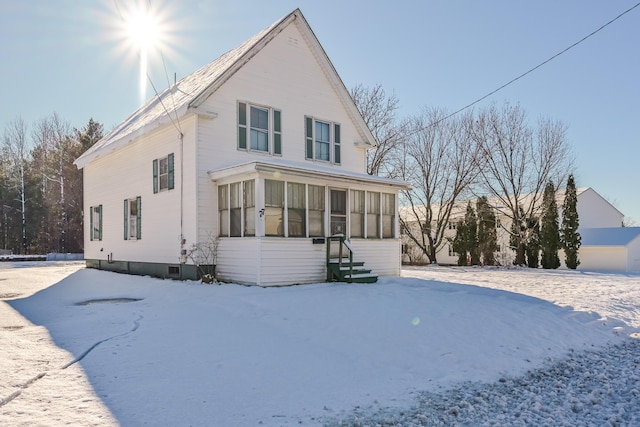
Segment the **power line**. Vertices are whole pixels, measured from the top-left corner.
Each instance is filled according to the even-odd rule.
[[[175,108],[175,99],[173,98],[173,94],[170,89],[170,92],[173,100],[176,119],[178,124],[175,123],[170,113],[166,107],[155,86],[148,71],[146,71],[146,76],[154,91],[156,97],[160,103],[171,122],[174,127],[178,131],[181,136],[182,134],[182,130],[180,124],[179,117],[176,109]],[[123,15],[119,6],[117,0],[113,0],[116,10],[121,20],[126,24],[126,20]],[[162,57],[162,60],[167,81],[169,80],[163,55],[160,48],[158,48]],[[135,53],[142,62],[142,58],[140,52]],[[148,0],[149,8],[151,8],[151,0]]]
[[[475,105],[529,74],[548,63],[554,59],[580,44],[617,20],[634,9],[640,6],[640,2],[621,13],[617,16],[571,45],[532,68],[507,82],[496,89],[448,115],[416,131],[415,133],[426,128],[437,125],[441,122],[446,120]]]

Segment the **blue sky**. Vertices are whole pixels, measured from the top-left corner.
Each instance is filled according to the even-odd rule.
[[[160,15],[165,31],[161,50],[164,64],[157,48],[149,50],[149,72],[156,89],[163,90],[176,73],[178,80],[218,57],[299,6],[347,86],[381,84],[388,92],[395,92],[401,103],[400,115],[416,114],[422,106],[437,106],[454,111],[472,102],[566,48],[636,4],[637,0],[602,1],[546,0],[523,2],[507,0],[467,1],[288,0],[231,2],[219,0],[144,0]],[[0,81],[4,82],[0,107],[0,131],[18,115],[30,124],[55,112],[79,129],[92,117],[110,129],[132,113],[140,103],[138,50],[122,35],[120,14],[125,14],[137,0],[32,0],[0,2]],[[576,178],[578,187],[592,187],[640,226],[640,166],[640,7],[636,8],[592,37],[527,76],[480,103],[476,107],[508,101],[525,107],[533,123],[540,116],[556,118],[568,125],[568,138],[576,154]],[[147,82],[146,98],[154,94]]]

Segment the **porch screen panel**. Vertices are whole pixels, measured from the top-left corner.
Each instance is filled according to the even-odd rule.
[[[325,197],[325,187],[312,185],[308,185],[308,206],[309,228],[309,236],[314,237],[325,237],[324,228]]]
[[[306,222],[305,218],[306,214],[306,202],[305,185],[298,183],[287,183],[288,230],[288,237],[306,237]]]
[[[249,180],[244,182],[244,200],[243,204],[244,210],[244,236],[255,236],[255,180]]]
[[[265,236],[284,236],[284,181],[265,180]]]
[[[351,190],[350,209],[350,237],[364,237],[364,222],[365,192],[358,190]]]
[[[395,211],[395,194],[382,193],[382,199],[382,238],[394,238]]]
[[[228,185],[222,185],[218,187],[218,197],[219,219],[219,235],[222,237],[229,237],[229,215],[228,208],[229,210],[228,195]]]
[[[243,198],[242,191],[242,182],[230,184],[230,198],[229,202],[230,212],[230,237],[241,237],[242,216],[242,202]]]
[[[380,200],[380,193],[374,192],[367,192],[367,238],[375,238],[380,236],[379,231]]]

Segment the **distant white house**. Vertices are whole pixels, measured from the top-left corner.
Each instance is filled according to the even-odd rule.
[[[612,234],[622,226],[624,215],[591,187],[577,189],[577,208],[580,226],[579,232],[582,233],[584,229],[599,228],[611,231]],[[488,201],[496,213],[498,249],[496,253],[496,260],[502,265],[511,265],[515,257],[514,251],[509,247],[511,220],[497,199],[491,197]],[[444,237],[451,239],[455,238],[456,228],[456,223],[464,218],[468,201],[461,201],[453,211]],[[417,251],[414,244],[405,236],[403,240],[403,262],[425,263],[428,259]],[[437,259],[440,264],[457,264],[458,256],[453,250],[451,243],[447,241],[437,253]],[[599,253],[598,247],[581,249],[579,255],[581,262],[580,269],[596,269],[589,260]],[[563,189],[555,194],[559,210],[559,220],[562,216],[562,206],[564,199],[565,193]],[[408,215],[407,208],[400,208],[400,215]],[[526,204],[531,195],[526,195],[522,199]],[[564,254],[560,253],[560,259],[564,264]],[[587,253],[586,261],[582,258],[583,253]],[[475,200],[471,200],[471,204],[475,207]],[[584,238],[582,246],[585,247]],[[617,261],[620,266],[622,261]]]
[[[348,92],[300,10],[294,11],[237,47],[173,85],[150,100],[74,162],[84,171],[85,257],[89,267],[165,277],[192,278],[198,275],[194,262],[185,255],[193,245],[217,240],[216,270],[219,280],[268,286],[318,282],[330,279],[354,280],[356,274],[349,276],[354,265],[363,281],[375,280],[376,275],[398,275],[400,271],[400,247],[397,212],[398,190],[407,187],[403,182],[366,175],[366,151],[376,143]],[[351,252],[358,263],[341,269],[333,264],[335,256],[326,250],[330,235],[350,238],[349,244],[341,244],[345,254]]]
[[[580,229],[582,244],[579,251],[580,264],[578,268],[582,270],[606,270],[632,272],[640,272],[640,227],[619,227],[613,228],[610,227],[606,228],[590,228]]]

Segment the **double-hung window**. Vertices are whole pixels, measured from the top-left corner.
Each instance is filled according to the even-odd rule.
[[[340,145],[341,133],[339,124],[322,121],[307,116],[305,119],[305,159],[323,161],[337,164],[341,163]]]
[[[325,201],[325,186],[308,185],[308,207],[309,229],[309,236],[314,237],[324,237],[324,223]]]
[[[395,194],[383,193],[381,194],[382,212],[382,238],[394,238],[395,211]]]
[[[306,188],[305,184],[288,182],[287,185],[287,202],[288,224],[288,237],[306,237]]]
[[[367,192],[367,238],[373,238],[380,237],[379,231],[380,217],[380,193],[374,192]]]
[[[99,206],[94,206],[90,207],[90,241],[97,240],[102,240],[102,205],[97,205]]]
[[[174,189],[174,154],[172,153],[165,157],[153,160],[153,192],[157,193],[160,191]]]
[[[141,239],[141,198],[139,195],[138,197],[124,200],[124,240],[132,240]]]
[[[238,102],[238,149],[278,155],[282,155],[281,118],[281,111],[269,107],[253,105],[245,102]]]

